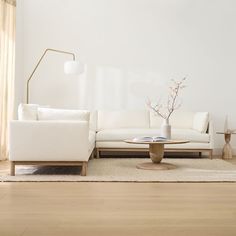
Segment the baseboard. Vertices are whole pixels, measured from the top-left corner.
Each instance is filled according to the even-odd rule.
[[[213,151],[213,155],[221,155],[222,153],[222,148],[214,148]]]

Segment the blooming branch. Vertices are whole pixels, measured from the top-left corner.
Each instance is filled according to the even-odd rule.
[[[172,83],[170,87],[169,88],[169,93],[167,101],[167,105],[165,106],[159,101],[158,100],[157,104],[153,105],[149,98],[146,105],[152,110],[158,115],[164,119],[166,119],[168,120],[174,111],[180,107],[182,103],[177,99],[180,92],[180,91],[186,87],[184,84],[186,78],[181,79],[183,80],[178,81],[172,80]]]

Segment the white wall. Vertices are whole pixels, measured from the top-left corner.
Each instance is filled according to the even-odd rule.
[[[69,77],[63,74],[63,61],[70,58],[66,55],[48,54],[36,74],[31,84],[31,102],[50,105],[56,107],[76,108],[81,107],[109,109],[115,109],[144,108],[146,96],[158,97],[169,80],[173,78],[177,79],[188,76],[188,86],[182,96],[184,110],[209,111],[212,115],[216,130],[223,130],[224,116],[229,114],[229,122],[232,128],[236,128],[236,111],[234,94],[236,87],[236,1],[232,0],[46,0],[18,0],[17,5],[17,103],[23,101],[23,85],[45,48],[53,48],[74,51],[82,61],[87,64],[86,73],[78,78]],[[223,137],[216,135],[216,148],[222,147]],[[236,136],[232,143],[236,148]]]

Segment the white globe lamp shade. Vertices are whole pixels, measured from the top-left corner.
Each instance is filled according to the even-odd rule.
[[[66,61],[64,64],[64,73],[67,74],[82,74],[84,71],[84,65],[80,63],[78,62],[80,61]]]

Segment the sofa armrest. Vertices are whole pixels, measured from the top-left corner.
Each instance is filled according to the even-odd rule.
[[[89,157],[88,154],[88,148],[89,126],[87,121],[63,121],[56,120],[52,121],[10,121],[10,141],[9,139],[10,148],[9,159],[13,161],[83,161],[87,161]]]

